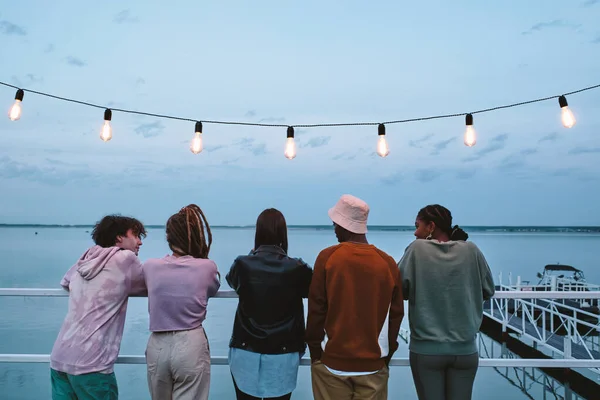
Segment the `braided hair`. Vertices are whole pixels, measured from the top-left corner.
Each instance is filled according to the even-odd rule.
[[[167,222],[166,227],[166,231],[167,241],[171,250],[176,254],[181,256],[190,255],[195,258],[208,258],[209,253],[212,242],[212,235],[210,227],[202,210],[194,203],[184,207],[177,213],[171,216]]]
[[[452,226],[452,214],[448,209],[438,204],[433,204],[425,207],[420,210],[417,216],[417,219],[427,222],[433,222],[436,226],[438,228],[448,236],[450,240],[457,241],[466,241],[469,237],[467,233],[457,225]]]

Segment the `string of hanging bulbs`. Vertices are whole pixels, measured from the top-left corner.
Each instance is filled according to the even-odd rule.
[[[583,88],[563,94],[530,100],[464,113],[447,114],[383,122],[324,123],[291,125],[234,121],[198,120],[175,116],[108,107],[42,92],[19,88],[13,85],[0,81],[0,85],[17,89],[15,100],[8,113],[10,120],[16,121],[21,118],[23,102],[25,91],[35,94],[95,108],[104,109],[104,122],[101,129],[100,138],[105,142],[111,141],[113,135],[111,123],[113,111],[183,121],[195,122],[195,133],[190,145],[190,151],[196,155],[203,151],[203,122],[209,124],[234,125],[268,127],[282,127],[287,128],[286,140],[284,150],[284,156],[290,160],[296,158],[296,146],[294,138],[294,128],[338,127],[347,126],[377,126],[378,138],[376,148],[377,154],[382,157],[386,157],[390,152],[386,137],[386,125],[465,116],[465,123],[464,144],[470,148],[477,143],[477,135],[473,123],[473,115],[545,101],[558,98],[561,114],[562,125],[566,128],[572,128],[577,121],[569,108],[566,96],[575,94],[594,89],[600,88],[600,84]]]

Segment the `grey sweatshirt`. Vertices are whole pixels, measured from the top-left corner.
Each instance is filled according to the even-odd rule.
[[[483,302],[492,297],[495,291],[491,271],[481,251],[472,242],[454,241],[444,242],[418,239],[409,245],[398,265],[402,277],[404,299],[409,302],[409,321],[411,333],[410,350],[418,354],[435,355],[467,355],[477,352],[476,335],[482,322]]]

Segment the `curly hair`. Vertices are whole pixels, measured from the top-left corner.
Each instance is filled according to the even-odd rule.
[[[146,231],[144,225],[137,219],[130,217],[113,214],[114,215],[107,215],[97,222],[93,229],[91,234],[92,238],[96,244],[102,247],[110,247],[115,246],[118,236],[126,236],[128,231],[131,230],[134,235],[142,238],[146,238]]]
[[[469,237],[467,233],[457,225],[452,226],[452,214],[447,208],[437,204],[433,204],[425,207],[420,210],[417,216],[417,219],[427,222],[432,222],[443,232],[448,235],[450,240],[459,241],[466,241]]]
[[[195,258],[208,258],[209,253],[212,242],[212,234],[209,225],[203,212],[195,203],[184,207],[177,213],[171,216],[167,222],[166,227],[166,231],[167,241],[171,250],[176,254],[181,256],[190,255]]]

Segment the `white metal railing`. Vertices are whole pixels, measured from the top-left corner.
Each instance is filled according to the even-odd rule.
[[[600,368],[600,359],[574,359],[570,358],[560,359],[512,359],[494,358],[492,359],[480,359],[480,367],[522,367],[545,368]],[[571,298],[600,299],[600,292],[583,292],[571,293],[563,291],[522,291],[509,290],[496,292],[494,299],[567,299]],[[0,296],[21,297],[68,297],[68,291],[60,289],[21,288],[0,288]],[[44,354],[0,354],[0,362],[15,363],[48,363],[51,356]],[[145,364],[145,356],[122,355],[118,357],[117,364]],[[228,365],[228,359],[224,356],[211,357],[211,364],[216,365]],[[233,291],[218,291],[215,298],[237,298],[237,294]],[[391,359],[390,366],[409,366],[409,360],[405,358]],[[301,361],[301,365],[310,365],[310,359],[304,357]],[[404,335],[408,336],[408,332],[404,331]],[[508,317],[508,311],[504,314]]]
[[[498,291],[484,311],[487,316],[502,324],[502,332],[507,332],[508,328],[522,336],[526,337],[567,358],[572,358],[574,345],[585,353],[578,358],[598,359],[600,348],[599,338],[600,332],[600,316],[568,305],[558,300],[552,300],[554,292],[506,290],[508,291]],[[581,292],[577,291],[562,291],[563,295],[557,299],[600,299],[600,292],[596,291]],[[600,373],[600,370],[594,371]]]
[[[494,298],[511,299],[600,299],[600,292],[581,292],[573,293],[562,291],[525,291],[508,290],[504,291],[496,291]],[[69,292],[63,289],[59,288],[0,288],[0,297],[6,296],[13,297],[68,297]],[[213,297],[220,298],[238,298],[237,294],[231,290],[226,291],[220,291]]]
[[[480,359],[478,364],[482,367],[522,367],[545,368],[600,368],[600,360],[557,359],[515,359],[493,358],[491,359]],[[50,363],[50,355],[44,354],[0,354],[0,363]],[[117,360],[117,364],[146,364],[145,356],[131,355],[120,355]],[[228,365],[228,358],[225,356],[213,356],[211,359],[211,365]],[[409,358],[393,358],[390,363],[391,366],[409,366]],[[310,358],[302,358],[300,364],[305,366],[310,365]]]

